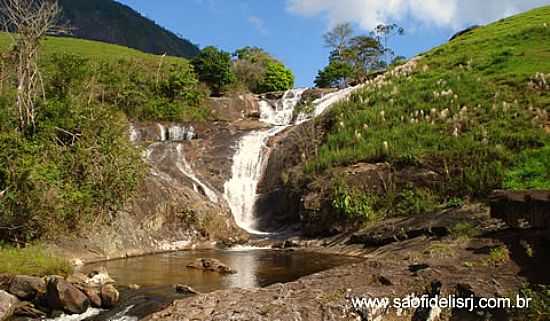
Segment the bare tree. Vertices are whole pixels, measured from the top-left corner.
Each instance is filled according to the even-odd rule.
[[[353,28],[351,23],[342,23],[344,24],[339,24],[335,26],[332,30],[328,32],[323,35],[326,47],[334,49],[339,56],[341,56],[343,51],[347,46],[349,42],[353,35]]]
[[[38,65],[38,58],[41,41],[48,33],[58,31],[57,23],[61,10],[56,0],[0,0],[0,11],[4,30],[11,35],[14,45],[12,56],[14,60],[17,91],[16,92],[16,107],[19,120],[19,126],[22,131],[35,126],[36,114],[36,101],[40,94],[45,95],[43,83]]]

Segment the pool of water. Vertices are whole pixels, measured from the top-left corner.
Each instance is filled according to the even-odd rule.
[[[184,297],[175,292],[174,285],[179,284],[187,285],[201,292],[209,292],[217,290],[232,288],[245,288],[264,287],[276,283],[281,283],[293,281],[301,277],[312,274],[344,264],[358,262],[359,259],[350,257],[297,251],[282,251],[258,249],[249,250],[228,250],[184,251],[111,261],[87,265],[83,267],[82,272],[88,272],[105,267],[121,291],[122,303],[112,311],[100,311],[80,320],[136,320],[159,310],[176,299]],[[213,272],[206,272],[185,267],[198,258],[216,258],[238,272],[225,275]],[[135,284],[140,286],[140,290],[129,290],[123,288]]]

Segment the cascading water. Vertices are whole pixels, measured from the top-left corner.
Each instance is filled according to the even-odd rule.
[[[274,107],[267,101],[260,101],[260,120],[275,127],[252,132],[246,135],[239,141],[237,151],[233,158],[232,173],[231,179],[224,184],[225,196],[229,204],[237,225],[252,234],[267,234],[256,230],[255,205],[258,197],[257,188],[269,158],[269,152],[266,145],[269,138],[276,135],[292,124],[296,107],[300,101],[306,89],[293,89],[286,92],[283,97]],[[294,124],[299,124],[320,115],[332,105],[349,97],[353,91],[361,87],[357,86],[344,89],[321,97],[313,102],[313,112],[308,114],[302,112],[298,115]]]
[[[261,121],[275,126],[272,128],[254,131],[244,136],[239,142],[237,151],[233,158],[232,173],[231,179],[225,183],[224,187],[225,191],[225,195],[237,224],[250,233],[255,234],[266,234],[256,230],[254,213],[254,209],[257,197],[257,187],[263,173],[269,154],[266,150],[266,145],[269,138],[277,134],[289,126],[292,120],[295,107],[301,99],[302,94],[307,89],[294,89],[286,92],[280,102],[273,108],[268,102],[264,101],[260,102]]]

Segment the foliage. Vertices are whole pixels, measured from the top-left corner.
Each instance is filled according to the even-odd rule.
[[[468,222],[462,222],[457,224],[451,228],[451,236],[456,239],[469,239],[478,235],[481,231],[472,224]]]
[[[339,182],[334,189],[332,199],[332,207],[346,218],[350,220],[355,220],[366,221],[375,219],[375,213],[372,207],[373,198],[357,189],[348,187],[346,184]]]
[[[524,286],[520,291],[519,295],[523,298],[529,298],[531,299],[528,310],[518,310],[514,311],[512,320],[517,320],[544,321],[550,319],[550,287],[546,285],[530,285],[528,286]]]
[[[199,78],[199,80],[207,84],[215,95],[221,95],[226,87],[236,81],[236,77],[232,69],[231,55],[228,53],[211,46],[210,46],[203,49],[192,61],[193,66],[194,66]]]
[[[319,71],[317,76],[315,80],[315,85],[320,88],[343,87],[347,86],[348,80],[353,74],[353,68],[347,63],[337,60],[333,60],[324,69]]]
[[[236,51],[233,56],[237,58],[233,64],[233,69],[238,80],[241,83],[251,92],[259,94],[272,91],[282,91],[290,89],[294,86],[294,74],[285,65],[260,48],[252,47],[244,47]]]
[[[540,149],[528,150],[522,152],[517,158],[514,165],[507,173],[505,177],[504,186],[509,189],[521,190],[522,189],[550,189],[550,145],[547,145]]]
[[[439,203],[436,196],[432,194],[431,190],[426,189],[409,187],[404,189],[397,195],[395,207],[394,212],[398,215],[404,216],[424,214],[434,211]]]
[[[27,275],[40,277],[48,275],[59,275],[66,276],[73,272],[72,265],[64,259],[54,256],[45,248],[38,246],[31,246],[21,249],[10,247],[0,245],[0,262],[3,262],[0,266],[0,274],[5,273],[16,275]]]
[[[318,75],[315,81],[316,86],[323,88],[336,86],[341,87],[345,87],[352,83],[357,83],[365,81],[370,73],[384,68],[388,64],[381,58],[389,52],[393,52],[387,46],[387,41],[383,42],[386,38],[379,36],[378,32],[372,32],[371,35],[363,35],[353,36],[353,30],[350,24],[342,24],[335,27],[324,35],[326,46],[332,49],[329,59],[329,65],[319,71]],[[389,37],[390,33],[385,36]]]
[[[263,92],[284,91],[290,89],[294,86],[294,76],[291,70],[287,69],[283,64],[276,62],[271,61],[266,64],[265,74],[264,78],[258,85],[258,91]]]

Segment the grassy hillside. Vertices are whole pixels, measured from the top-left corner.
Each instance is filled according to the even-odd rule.
[[[330,125],[316,156],[306,162],[304,169],[308,181],[329,175],[334,168],[362,162],[371,163],[388,162],[395,172],[412,168],[414,172],[429,172],[437,174],[437,182],[431,186],[415,186],[414,181],[387,182],[385,195],[378,195],[361,186],[348,186],[338,178],[334,178],[333,206],[340,212],[354,215],[358,207],[363,212],[375,211],[381,216],[408,213],[407,208],[420,208],[419,212],[428,211],[438,204],[456,203],[465,197],[485,197],[491,190],[499,188],[550,188],[550,136],[549,132],[550,92],[550,7],[543,7],[475,30],[423,55],[411,74],[388,76],[385,80],[373,83],[353,95],[350,100],[334,107],[328,117]],[[355,202],[342,202],[351,196]]]
[[[60,0],[59,2],[63,9],[63,21],[69,23],[73,29],[72,33],[77,37],[86,39],[102,41],[117,44],[155,54],[162,54],[190,58],[198,54],[199,48],[190,42],[163,28],[134,10],[127,6],[112,0]]]
[[[146,53],[138,50],[118,45],[108,44],[103,42],[80,39],[63,37],[49,37],[44,40],[41,52],[42,57],[50,57],[56,54],[69,54],[76,55],[82,58],[92,59],[96,60],[113,61],[123,59],[137,59],[149,62],[149,63],[158,64],[161,58],[160,56]],[[0,35],[0,50],[3,51],[10,49],[12,41],[8,34],[2,32]],[[169,63],[184,63],[186,59],[170,56],[166,56],[165,61]]]

